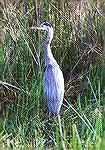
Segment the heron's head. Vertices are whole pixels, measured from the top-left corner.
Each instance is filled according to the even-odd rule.
[[[48,32],[53,31],[53,29],[51,23],[50,23],[46,21],[44,21],[44,22],[36,26],[36,29],[40,30],[44,30]]]
[[[31,29],[35,29],[47,31],[49,40],[51,43],[51,41],[53,37],[53,28],[51,24],[52,23],[50,23],[46,21],[44,21],[44,22],[39,24],[39,25],[31,27]]]

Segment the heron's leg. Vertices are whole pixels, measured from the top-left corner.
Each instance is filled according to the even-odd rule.
[[[61,138],[63,150],[66,150],[65,142],[64,142],[62,130],[61,119],[59,113],[58,116],[59,127]]]
[[[49,110],[48,120],[50,121],[51,116],[51,112]]]

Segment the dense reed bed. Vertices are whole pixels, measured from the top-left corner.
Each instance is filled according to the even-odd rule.
[[[104,3],[100,2],[80,1],[42,1],[44,0],[36,1],[25,1],[7,1],[1,2],[1,18],[0,20],[1,24],[0,53],[1,53],[0,60],[1,74],[0,78],[1,98],[0,103],[4,109],[1,119],[0,147],[16,149],[62,149],[62,147],[68,149],[102,149],[102,145],[105,141],[101,137],[105,135],[104,128],[104,121],[103,117],[104,111],[104,72],[102,71],[104,67],[104,59],[102,59],[104,55],[105,35],[103,18],[104,20]],[[45,20],[52,22],[54,30],[54,37],[51,46],[52,52],[63,72],[65,80],[65,95],[60,115],[61,121],[59,125],[57,118],[52,118],[49,123],[48,116],[48,109],[43,95],[42,82],[42,78],[44,69],[43,50],[42,51],[43,41],[46,36],[46,32],[40,32],[31,30],[30,27]],[[62,129],[63,138],[60,131],[60,130]],[[62,144],[63,140],[64,147]]]

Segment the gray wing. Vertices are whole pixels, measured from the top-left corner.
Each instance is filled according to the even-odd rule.
[[[62,103],[64,95],[64,80],[62,72],[57,64],[50,64],[46,66],[45,72],[43,78],[43,83],[44,95],[46,99],[47,104],[50,112],[57,115],[59,113]]]

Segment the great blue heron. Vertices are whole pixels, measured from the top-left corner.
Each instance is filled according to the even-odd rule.
[[[45,39],[43,48],[44,50],[45,69],[45,71],[43,77],[43,85],[44,95],[48,106],[49,112],[49,114],[52,114],[57,116],[59,114],[61,106],[63,101],[64,93],[64,81],[63,74],[60,68],[52,54],[50,46],[51,41],[53,38],[53,28],[51,24],[49,22],[45,21],[44,22],[36,26],[36,29],[40,30],[44,30],[47,31],[47,38]]]

